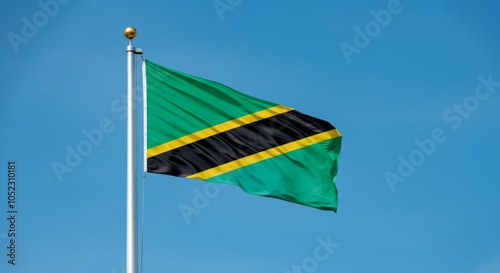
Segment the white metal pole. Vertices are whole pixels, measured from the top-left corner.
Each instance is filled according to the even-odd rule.
[[[136,32],[135,28],[129,27],[125,29],[125,35],[130,41],[126,49],[127,55],[127,209],[126,224],[127,228],[126,233],[126,273],[137,273],[138,267],[137,263],[138,259],[137,228],[137,185],[136,142],[136,99],[135,70],[135,48],[132,44],[132,39],[136,37]]]

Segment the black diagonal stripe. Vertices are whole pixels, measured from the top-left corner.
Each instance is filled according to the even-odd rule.
[[[148,158],[147,163],[148,172],[158,173],[184,177],[227,163],[252,154],[323,132],[335,129],[336,128],[327,122],[301,113],[296,110],[285,113],[251,123],[198,141],[161,154]]]

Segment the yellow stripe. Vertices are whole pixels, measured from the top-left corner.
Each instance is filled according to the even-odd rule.
[[[211,136],[257,121],[293,110],[294,109],[285,106],[279,105],[260,111],[232,120],[225,122],[219,124],[179,138],[156,146],[147,150],[147,158],[149,158],[168,151],[173,150]]]
[[[305,147],[330,139],[342,136],[337,129],[332,130],[321,133],[279,146],[251,155],[235,160],[201,172],[186,177],[189,178],[196,178],[205,180],[231,171],[256,163],[267,159]]]

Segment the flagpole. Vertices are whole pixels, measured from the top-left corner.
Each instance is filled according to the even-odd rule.
[[[138,259],[137,228],[137,175],[136,152],[137,143],[136,138],[136,102],[135,66],[135,60],[136,48],[131,44],[137,33],[134,27],[126,27],[124,34],[129,40],[129,44],[126,49],[127,55],[127,195],[126,238],[126,273],[137,273],[138,267],[137,263]]]

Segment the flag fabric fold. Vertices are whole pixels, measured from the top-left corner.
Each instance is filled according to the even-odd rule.
[[[248,193],[280,199],[320,209],[337,211],[337,190],[335,184],[342,136],[334,126],[323,120],[303,114],[289,107],[273,103],[244,94],[219,83],[190,75],[145,60],[146,90],[147,94],[146,109],[146,164],[147,172],[201,179],[209,182],[235,184]]]

